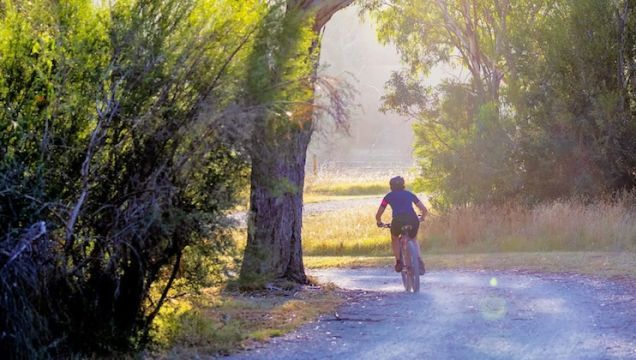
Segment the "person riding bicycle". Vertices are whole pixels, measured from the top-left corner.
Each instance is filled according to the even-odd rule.
[[[415,239],[419,228],[419,222],[423,221],[428,212],[424,204],[420,201],[416,195],[409,191],[405,190],[405,181],[401,176],[397,176],[390,179],[389,183],[391,191],[384,197],[376,214],[376,220],[379,227],[383,225],[381,218],[388,204],[392,210],[392,220],[390,229],[392,244],[392,250],[396,259],[395,272],[402,272],[403,265],[400,259],[400,235],[402,235],[402,228],[405,226],[410,226],[410,230],[404,235],[411,239]],[[424,275],[424,264],[421,259],[419,245],[417,247],[421,274]],[[419,218],[413,208],[414,203],[422,213],[421,218]]]

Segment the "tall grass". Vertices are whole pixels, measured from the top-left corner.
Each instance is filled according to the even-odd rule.
[[[616,200],[601,200],[590,203],[579,200],[558,201],[530,208],[514,205],[494,207],[470,206],[453,209],[446,214],[430,215],[420,229],[418,240],[425,251],[433,253],[521,252],[568,251],[636,251],[636,201],[633,195],[626,195]],[[357,208],[305,218],[303,233],[304,252],[308,255],[337,255],[370,256],[391,254],[388,231],[376,228],[374,217],[376,208]]]
[[[390,254],[389,232],[385,229],[377,229],[374,218],[374,210],[366,207],[355,208],[305,217],[303,225],[303,250],[305,255],[323,255],[378,256]]]
[[[633,194],[616,200],[602,200],[588,204],[580,200],[559,201],[528,208],[512,205],[496,207],[469,207],[457,208],[444,215],[433,217],[424,232],[425,248],[432,250],[439,249],[455,251],[467,250],[473,252],[506,251],[588,251],[592,250],[615,251],[636,251],[636,211]]]

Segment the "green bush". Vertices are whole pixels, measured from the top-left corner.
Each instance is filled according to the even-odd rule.
[[[244,186],[246,166],[240,131],[224,134],[222,125],[246,116],[238,96],[252,32],[263,6],[256,1],[240,2],[218,0],[118,1],[106,8],[90,0],[12,2],[0,0],[0,329],[0,351],[18,358],[65,357],[72,353],[106,354],[140,348],[148,339],[148,330],[176,277],[189,278],[195,284],[219,278],[221,256],[232,250],[233,244],[228,234],[224,211],[234,206],[237,192]]]

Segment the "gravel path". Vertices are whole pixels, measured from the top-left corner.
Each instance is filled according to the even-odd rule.
[[[296,331],[262,346],[230,357],[234,359],[555,359],[636,359],[636,281],[632,279],[604,280],[575,275],[553,275],[507,272],[475,272],[443,271],[427,273],[423,278],[422,292],[418,294],[403,293],[398,275],[387,268],[365,269],[330,269],[310,272],[324,282],[333,282],[342,288],[351,289],[348,301],[337,314],[326,316]]]

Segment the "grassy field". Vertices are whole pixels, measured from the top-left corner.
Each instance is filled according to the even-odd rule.
[[[387,186],[386,181],[367,182],[362,180],[360,181],[351,181],[347,183],[331,183],[327,181],[323,181],[307,185],[304,192],[308,195],[321,195],[344,196],[375,195],[385,194],[387,191]]]
[[[531,208],[511,205],[495,207],[468,206],[454,209],[444,214],[431,214],[421,226],[418,238],[429,269],[504,270],[517,270],[559,272],[570,272],[603,276],[636,276],[636,198],[629,193],[618,199],[587,202],[580,200],[558,201]],[[375,227],[375,207],[360,207],[305,217],[302,240],[307,268],[342,267],[391,266],[394,260],[391,255],[388,230]],[[390,210],[384,219],[390,222]]]
[[[352,200],[359,199],[378,197],[378,195],[327,195],[312,193],[304,194],[303,201],[305,204],[332,201]]]
[[[362,207],[304,217],[303,226],[303,250],[306,255],[333,255],[366,256],[377,256],[390,254],[389,232],[385,229],[380,229],[376,227],[374,216],[376,209]]]
[[[505,252],[599,251],[620,252],[636,252],[636,212],[632,204],[633,199],[626,197],[617,201],[602,201],[586,204],[580,201],[562,201],[544,205],[531,209],[509,206],[491,208],[471,207],[458,208],[446,214],[429,216],[420,229],[418,240],[426,253],[441,254],[451,253],[455,254]],[[356,208],[307,217],[304,222],[303,235],[304,253],[310,256],[369,256],[390,255],[389,235],[387,229],[377,229],[374,218],[375,208]],[[385,221],[389,221],[391,216],[387,215]]]
[[[304,195],[310,198],[317,195],[340,196],[382,195],[388,192],[388,182],[391,177],[401,174],[404,176],[413,177],[413,174],[403,169],[394,169],[396,170],[358,171],[353,170],[343,171],[323,171],[315,175],[308,175],[305,181]]]

